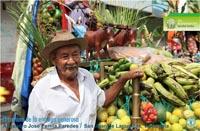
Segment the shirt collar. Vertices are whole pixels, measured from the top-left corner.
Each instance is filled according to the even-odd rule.
[[[79,67],[78,72],[78,77],[77,75],[78,79],[78,80],[83,81],[85,80],[86,76],[81,70]]]
[[[56,68],[53,68],[55,69],[51,72],[50,73],[49,75],[50,79],[49,83],[50,81],[50,88],[53,88],[58,86],[61,85],[60,79],[57,72]]]
[[[58,86],[61,85],[61,82],[56,69],[55,67],[54,70],[50,72],[50,88],[53,88]],[[78,75],[77,76],[79,82],[80,80],[80,82],[85,80],[86,76],[81,70],[79,67],[78,71]]]

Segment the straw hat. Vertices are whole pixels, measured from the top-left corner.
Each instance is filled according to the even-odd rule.
[[[50,55],[52,52],[53,51],[63,46],[76,44],[77,45],[82,49],[80,50],[85,50],[87,46],[87,44],[84,38],[76,38],[72,33],[68,32],[57,32],[53,39],[52,39],[50,43],[48,43],[44,49],[42,51],[42,56],[43,56],[47,59],[51,58],[50,57]]]

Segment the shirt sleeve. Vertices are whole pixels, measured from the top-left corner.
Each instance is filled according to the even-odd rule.
[[[42,129],[42,125],[44,124],[47,117],[45,110],[44,112],[44,107],[41,102],[36,92],[34,91],[32,91],[30,96],[29,99],[29,105],[28,114],[26,120],[23,124],[23,131],[31,130],[32,131],[41,131]]]
[[[98,107],[102,107],[104,105],[105,101],[105,93],[97,84],[97,105]]]
[[[90,72],[90,81],[91,79],[90,83],[91,81],[93,86],[94,84],[95,90],[95,97],[97,94],[97,108],[102,107],[104,104],[106,99],[104,90],[101,89],[96,83],[94,78],[92,74]]]

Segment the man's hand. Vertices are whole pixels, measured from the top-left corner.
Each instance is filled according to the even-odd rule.
[[[136,69],[132,70],[122,75],[120,78],[121,79],[124,81],[126,81],[130,79],[140,78],[143,77],[144,73],[139,69]]]
[[[123,88],[125,84],[128,81],[126,80],[132,79],[139,78],[143,77],[144,73],[139,69],[134,69],[130,71],[120,76],[120,77],[117,82],[113,84],[110,88],[105,91],[106,100],[105,101],[104,106],[106,107],[114,101],[116,97],[120,92]]]

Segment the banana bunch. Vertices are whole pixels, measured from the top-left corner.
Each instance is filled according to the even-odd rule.
[[[184,106],[186,101],[190,98],[189,97],[195,94],[195,92],[200,91],[200,64],[198,63],[191,63],[187,64],[174,61],[173,62],[165,63],[159,63],[148,65],[144,65],[143,69],[144,73],[148,76],[147,79],[142,81],[142,84],[146,86],[144,86],[146,91],[151,92],[153,100],[158,101],[160,100],[160,97],[164,97],[167,100],[172,104],[178,106]],[[142,93],[144,93],[143,90]]]

